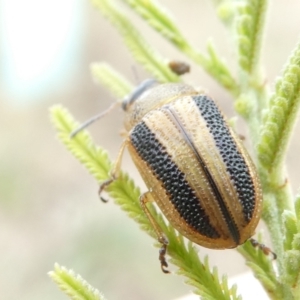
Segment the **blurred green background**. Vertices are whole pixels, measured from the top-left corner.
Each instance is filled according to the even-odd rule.
[[[96,61],[106,61],[118,69],[135,84],[134,68],[137,72],[140,80],[149,77],[133,60],[115,30],[91,5],[89,1],[79,0],[28,1],[14,0],[0,0],[0,176],[0,299],[66,299],[47,275],[55,262],[73,269],[105,294],[108,299],[134,299],[151,300],[173,299],[188,292],[190,288],[182,284],[182,279],[176,276],[166,276],[160,270],[157,250],[152,246],[153,241],[138,228],[112,201],[107,204],[100,203],[97,193],[98,184],[64,148],[59,142],[49,120],[49,106],[60,103],[67,107],[79,121],[83,121],[102,110],[115,101],[104,88],[96,86],[90,76],[89,64]],[[172,12],[180,27],[189,39],[203,51],[208,38],[213,37],[217,48],[232,66],[235,59],[235,50],[224,28],[217,18],[211,1],[186,0],[182,1],[161,0]],[[300,2],[296,0],[284,1],[276,0],[272,3],[269,15],[263,57],[268,82],[273,82],[299,38],[300,30]],[[122,111],[116,111],[89,129],[97,143],[108,149],[114,159],[121,143]],[[187,82],[205,88],[218,102],[228,116],[233,116],[231,97],[219,87],[203,72],[192,65],[191,73],[185,77]],[[234,250],[216,251],[199,248],[201,256],[209,253],[211,265],[217,265],[221,273],[226,273],[232,276],[246,270],[243,261]],[[185,59],[179,53],[131,13],[132,18],[144,33],[150,43],[168,59]],[[297,171],[300,166],[298,155],[300,150],[299,133],[295,133],[288,157],[289,171],[294,189],[299,186]],[[127,154],[122,165],[136,180],[145,191],[143,185]],[[242,126],[238,133],[247,134]]]

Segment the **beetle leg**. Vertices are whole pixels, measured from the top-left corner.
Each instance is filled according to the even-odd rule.
[[[105,203],[109,201],[101,196],[101,195],[104,190],[114,181],[119,177],[121,167],[122,157],[125,149],[127,145],[127,140],[125,140],[122,144],[120,149],[115,163],[110,173],[110,178],[102,183],[99,188],[99,189],[98,193],[101,200]]]
[[[152,197],[151,192],[148,191],[140,196],[140,203],[143,210],[151,224],[157,236],[158,240],[162,245],[159,251],[159,259],[161,264],[161,268],[164,273],[171,273],[165,268],[169,267],[165,257],[167,249],[168,243],[169,243],[167,238],[159,225],[153,217],[149,209],[147,208],[146,203],[149,202],[153,201]]]
[[[277,255],[268,247],[261,243],[260,243],[256,240],[252,238],[249,239],[252,245],[252,246],[256,248],[257,247],[266,255],[270,255],[270,254],[272,255],[274,260],[277,258]]]

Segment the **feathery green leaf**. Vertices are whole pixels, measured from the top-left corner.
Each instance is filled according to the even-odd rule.
[[[123,38],[125,43],[131,52],[133,56],[138,62],[144,66],[146,70],[150,73],[160,82],[177,82],[181,80],[179,76],[172,72],[168,66],[167,59],[162,58],[160,54],[148,43],[146,41],[138,31],[132,24],[128,18],[124,15],[114,1],[102,0],[92,0],[93,4],[102,12],[102,14],[110,20],[112,24],[116,27]]]
[[[134,87],[118,72],[109,65],[106,63],[93,63],[90,67],[92,74],[96,81],[102,84],[106,87],[118,98],[122,98],[122,99],[132,91]]]
[[[300,251],[298,250],[289,250],[285,252],[284,260],[285,266],[285,271],[284,278],[285,282],[289,284],[291,286],[295,287],[297,283],[298,280],[299,282],[299,278],[300,258]],[[297,299],[299,298],[294,298]]]
[[[237,39],[239,51],[239,63],[241,68],[246,71],[250,74],[254,74],[257,70],[261,48],[262,38],[263,25],[265,21],[265,16],[267,8],[268,0],[248,0],[246,1],[241,1],[241,3],[238,7],[237,28],[238,37]]]
[[[260,162],[267,170],[278,170],[282,165],[292,132],[299,109],[300,99],[300,43],[299,43],[290,58],[284,70],[281,78],[277,80],[276,90],[271,98],[262,129],[261,137],[258,146],[258,153]]]
[[[75,121],[66,109],[58,105],[51,108],[51,115],[52,121],[54,125],[58,132],[58,137],[61,141],[66,147],[88,170],[97,180],[99,182],[108,179],[111,168],[111,163],[109,160],[107,152],[100,148],[95,146],[92,142],[91,136],[85,131],[81,131],[73,138],[70,137],[71,132],[78,128],[79,124]]]
[[[54,267],[54,271],[49,272],[48,274],[61,290],[73,300],[105,300],[104,296],[96,289],[90,285],[79,275],[75,274],[73,270],[68,270],[64,267],[61,266],[56,263]]]
[[[154,0],[122,0],[129,5],[144,19],[157,31],[161,33],[163,36],[169,40],[179,48],[183,48],[188,44],[184,36],[180,31],[177,26],[173,16],[171,16],[171,13],[164,7],[161,4]]]
[[[247,261],[247,265],[252,269],[255,275],[261,282],[268,294],[273,298],[276,294],[280,295],[280,291],[277,288],[279,283],[278,283],[275,272],[273,267],[271,257],[267,256],[259,249],[254,248],[249,240],[242,245],[238,247],[238,251],[245,257]],[[259,235],[259,241],[261,241],[261,237]],[[274,299],[280,299],[279,297]]]
[[[284,228],[284,247],[285,251],[292,249],[292,244],[294,237],[294,236],[297,232],[297,222],[295,214],[293,212],[285,210],[282,215],[283,222]]]
[[[203,67],[207,73],[208,73],[224,87],[229,90],[232,94],[237,95],[239,89],[234,79],[224,61],[219,58],[213,46],[212,42],[209,42],[207,47],[208,51],[208,57],[202,54],[191,45],[189,43],[179,29],[172,18],[169,13],[163,13],[167,10],[156,1],[152,0],[146,2],[143,0],[122,0],[127,3],[139,14],[158,32],[167,39],[182,52],[195,62]]]

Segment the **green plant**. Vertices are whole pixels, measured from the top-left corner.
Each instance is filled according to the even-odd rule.
[[[274,250],[278,257],[274,263],[267,257],[255,249],[247,242],[238,248],[269,295],[270,299],[300,299],[300,196],[293,197],[284,161],[285,155],[298,112],[300,100],[300,44],[298,44],[287,61],[280,78],[276,82],[274,91],[271,93],[263,75],[260,54],[266,13],[268,6],[268,0],[247,0],[243,1],[225,0],[215,1],[216,9],[219,17],[231,32],[235,32],[234,41],[237,52],[238,72],[234,75],[217,53],[211,41],[207,45],[207,53],[203,54],[188,42],[165,8],[155,0],[120,0],[138,14],[154,29],[183,53],[196,65],[201,67],[232,95],[236,111],[245,119],[249,126],[250,139],[255,150],[255,158],[263,186],[264,199],[263,218],[270,232]],[[175,232],[152,207],[153,213],[166,234],[170,242],[168,253],[171,262],[178,267],[177,273],[186,277],[186,281],[195,288],[195,292],[205,299],[242,299],[236,292],[236,285],[229,289],[225,275],[220,279],[216,268],[210,270],[207,257],[201,262],[191,242],[186,247],[182,237]],[[119,31],[134,57],[151,75],[161,82],[180,81],[180,77],[171,72],[166,61],[154,47],[150,46],[128,18],[121,11],[118,1],[100,0],[93,0],[94,4],[111,22]],[[94,145],[89,134],[85,130],[72,139],[68,136],[78,125],[64,107],[56,106],[51,109],[52,119],[60,139],[98,181],[102,182],[108,178],[112,163],[104,150]],[[150,235],[155,237],[153,230],[139,205],[139,190],[127,175],[123,173],[108,189],[109,195]],[[132,89],[132,85],[110,66],[104,63],[94,63],[91,69],[95,78],[110,89],[118,98],[125,97]],[[55,271],[51,273],[51,277],[64,286],[69,285],[68,294],[73,299],[103,299],[84,292],[87,287],[81,280],[72,279],[70,284],[70,277],[62,276],[61,268],[57,267]]]

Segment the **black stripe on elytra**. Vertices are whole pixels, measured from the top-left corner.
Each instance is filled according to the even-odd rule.
[[[210,172],[193,142],[188,133],[182,124],[178,117],[176,113],[171,107],[167,107],[167,111],[169,115],[180,131],[184,139],[189,146],[193,151],[205,175],[206,179],[207,179],[212,190],[216,200],[218,203],[221,212],[227,225],[229,231],[233,240],[239,245],[240,235],[238,228],[231,215],[221,194]]]
[[[224,120],[224,119],[214,101],[209,97],[205,95],[201,95],[197,96],[192,96],[202,116],[205,120],[208,128],[214,138],[216,145],[225,164],[231,179],[232,180],[237,191],[238,197],[243,209],[244,217],[248,224],[252,218],[255,206],[255,189],[249,169],[243,157],[239,151],[235,142]]]
[[[173,160],[168,154],[165,147],[158,141],[154,133],[148,128],[146,124],[142,121],[134,127],[130,135],[131,142],[141,159],[146,162],[169,196],[172,203],[183,219],[193,228],[198,232],[203,235],[213,239],[220,237],[218,231],[210,224],[209,219],[196,196],[195,192],[189,185],[185,179],[185,175],[180,171]]]

